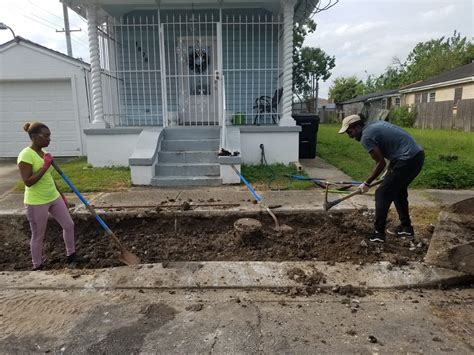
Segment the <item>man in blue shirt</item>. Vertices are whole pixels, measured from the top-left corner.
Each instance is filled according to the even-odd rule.
[[[386,165],[385,159],[390,161],[387,172],[375,194],[375,230],[369,241],[380,242],[385,242],[386,220],[391,203],[394,202],[400,221],[400,225],[393,229],[388,229],[386,233],[402,236],[413,236],[414,232],[409,214],[408,193],[407,189],[409,185],[421,171],[424,161],[424,151],[409,134],[401,128],[388,122],[380,121],[364,124],[361,115],[350,115],[343,119],[342,126],[338,133],[347,133],[349,137],[359,141],[375,161],[375,165],[369,177],[357,188],[363,193],[367,192],[371,183],[381,174]]]

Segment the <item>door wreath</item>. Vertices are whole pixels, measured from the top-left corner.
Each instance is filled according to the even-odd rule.
[[[191,52],[189,55],[189,66],[190,70],[196,73],[203,73],[206,71],[208,64],[209,60],[207,54],[207,52],[205,48],[201,48],[195,47]]]

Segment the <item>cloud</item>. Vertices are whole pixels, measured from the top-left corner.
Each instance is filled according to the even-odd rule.
[[[453,3],[449,5],[442,8],[439,8],[427,11],[422,11],[420,14],[421,19],[429,21],[436,21],[444,19],[445,17],[450,15],[454,12],[456,7]]]
[[[2,15],[0,20],[12,28],[16,35],[20,36],[46,47],[67,54],[65,34],[60,32],[56,32],[56,30],[62,30],[64,26],[63,18],[62,5],[59,1],[23,0],[0,0],[0,12]],[[73,11],[69,11],[71,29],[82,27],[82,31],[72,33],[72,45],[74,57],[81,57],[88,62],[89,58],[87,32],[86,24]],[[12,40],[12,35],[10,31],[0,31],[0,44]]]
[[[352,25],[354,24],[344,24],[336,27],[332,32],[334,34],[338,36],[355,35],[361,35],[386,25],[386,22],[379,21],[375,22],[366,22],[358,24]]]
[[[454,2],[443,0],[435,0],[405,1],[401,4],[397,1],[345,0],[330,10],[316,15],[315,20],[318,24],[317,31],[309,36],[304,43],[308,46],[319,47],[328,54],[336,56],[336,66],[332,71],[332,75],[326,83],[320,83],[320,97],[326,97],[329,86],[336,77],[355,75],[364,81],[368,74],[379,75],[393,62],[393,58],[397,57],[403,62],[417,43],[444,36],[450,37],[456,29],[463,36],[471,37],[473,33],[472,2],[468,0],[459,0]]]

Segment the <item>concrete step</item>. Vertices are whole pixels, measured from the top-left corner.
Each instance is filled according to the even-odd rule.
[[[174,128],[167,128],[164,130],[165,134],[165,139],[175,140],[186,139],[218,139],[220,135],[220,127],[181,127],[177,128],[173,127]]]
[[[170,176],[164,177],[156,176],[152,178],[151,183],[152,186],[169,187],[195,186],[222,186],[222,179],[219,177],[193,176]]]
[[[161,151],[178,151],[182,152],[197,151],[213,151],[215,152],[219,150],[220,139],[187,139],[171,140],[165,139],[162,143],[161,147]]]
[[[158,163],[156,167],[156,176],[160,177],[177,176],[187,177],[191,176],[200,177],[210,177],[220,176],[220,168],[219,164],[198,163],[188,164],[162,163]]]
[[[217,152],[212,151],[179,151],[175,152],[171,151],[160,151],[159,153],[158,162],[163,163],[218,163],[218,157]]]

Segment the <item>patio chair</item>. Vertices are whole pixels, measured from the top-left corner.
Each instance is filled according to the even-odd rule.
[[[259,120],[262,114],[271,114],[271,117],[274,124],[277,124],[278,118],[278,104],[280,103],[283,91],[283,88],[278,88],[271,99],[269,96],[261,96],[255,100],[255,104],[252,108],[257,111],[255,116],[253,124],[256,125],[260,124]]]

